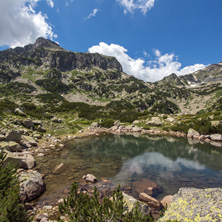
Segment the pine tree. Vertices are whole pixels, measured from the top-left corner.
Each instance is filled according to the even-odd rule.
[[[95,186],[93,196],[89,196],[88,194],[83,194],[82,192],[78,195],[78,184],[74,182],[70,193],[66,199],[64,199],[63,203],[59,203],[59,209],[60,213],[69,215],[69,221],[87,222],[143,222],[154,221],[150,217],[142,215],[138,210],[137,206],[133,211],[129,212],[126,211],[126,207],[124,202],[122,193],[119,186],[112,194],[112,198],[105,197],[100,204],[98,197],[98,192]],[[58,220],[61,221],[63,220]]]
[[[5,154],[2,153],[4,152],[0,152],[0,222],[26,222],[30,221],[25,210],[24,205],[19,202],[19,189],[18,180],[16,174],[16,169],[13,165],[9,163],[5,165],[4,162],[5,158]]]

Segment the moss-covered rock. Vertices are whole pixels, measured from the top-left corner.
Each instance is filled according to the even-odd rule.
[[[168,220],[185,221],[189,222],[200,221],[205,222],[212,221],[210,222],[222,221],[222,189],[220,188],[201,189],[189,188],[181,188],[177,194],[173,196],[173,201],[169,207],[166,211],[164,216],[158,220],[159,222],[170,221]]]

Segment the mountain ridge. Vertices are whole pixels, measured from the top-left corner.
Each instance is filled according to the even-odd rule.
[[[69,102],[82,102],[91,105],[100,105],[105,106],[109,105],[114,107],[119,106],[123,109],[134,109],[140,112],[146,110],[159,113],[195,113],[204,110],[211,110],[215,109],[217,101],[219,101],[222,87],[221,85],[222,75],[222,63],[210,65],[203,69],[187,75],[179,76],[172,74],[154,83],[147,83],[123,72],[122,67],[115,57],[104,56],[97,53],[81,53],[68,51],[62,48],[56,43],[43,38],[38,38],[34,44],[30,44],[24,47],[18,47],[14,49],[8,49],[0,52],[0,94],[13,100],[13,96],[17,93],[22,98],[24,93],[32,100],[41,105],[41,102],[36,99],[36,96],[49,93],[58,94]]]

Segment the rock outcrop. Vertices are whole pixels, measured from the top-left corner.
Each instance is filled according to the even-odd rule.
[[[35,199],[43,193],[45,189],[41,174],[36,171],[33,171],[31,170],[27,172],[22,171],[19,176],[20,186],[20,200],[23,201],[30,201]]]
[[[222,221],[222,189],[220,188],[201,189],[189,188],[181,188],[177,194],[173,196],[173,201],[166,211],[163,217],[158,220],[159,222],[172,221],[202,221],[206,222],[211,221]]]

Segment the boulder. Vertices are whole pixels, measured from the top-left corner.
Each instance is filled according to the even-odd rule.
[[[31,171],[26,172],[22,171],[19,176],[20,186],[20,200],[23,201],[30,201],[35,199],[41,195],[44,192],[45,188],[42,178],[41,174],[39,172],[31,170]]]
[[[162,191],[161,187],[156,184],[156,183],[151,180],[147,179],[143,179],[139,181],[136,181],[134,182],[132,187],[132,191],[135,196],[137,196],[141,193],[146,193],[151,196],[155,196],[161,192],[162,192]]]
[[[165,208],[169,207],[173,200],[173,196],[171,195],[167,195],[169,196],[165,196],[160,202],[164,208]]]
[[[22,149],[21,145],[13,141],[5,142],[4,141],[0,143],[0,148],[3,149],[13,152],[21,152],[22,150]]]
[[[23,125],[28,128],[30,129],[30,128],[34,127],[34,122],[31,120],[25,120],[24,122],[23,120]]]
[[[22,138],[22,140],[24,144],[28,144],[32,146],[37,146],[38,144],[35,140],[35,139],[29,136],[27,136],[23,135]]]
[[[172,123],[176,120],[175,119],[171,117],[167,117],[169,118],[165,119],[166,122]]]
[[[139,196],[139,200],[140,200],[147,203],[150,207],[160,209],[161,207],[161,203],[159,201],[145,193],[140,193]]]
[[[13,141],[9,141],[8,144],[9,147],[12,152],[21,152],[22,150],[22,149],[21,145]]]
[[[40,120],[33,120],[34,125],[39,126],[40,125],[41,127],[42,123]]]
[[[111,131],[115,131],[118,130],[118,126],[113,126],[109,129],[111,129]]]
[[[195,130],[191,128],[188,130],[187,137],[188,138],[192,138],[199,139],[200,134],[198,134],[200,133]]]
[[[83,178],[84,180],[85,178],[86,182],[94,183],[98,181],[96,177],[95,176],[91,174],[86,174],[88,175],[84,175]]]
[[[115,121],[113,125],[119,127],[121,124],[122,123],[118,120],[116,121]]]
[[[222,201],[222,188],[195,189],[197,188],[180,188],[178,193],[173,196],[173,200],[172,202],[165,212],[163,217],[158,220],[158,222],[175,221],[201,221],[205,222],[212,221],[221,221],[222,215],[221,217]]]
[[[6,133],[5,140],[8,141],[14,141],[18,143],[20,143],[22,134],[22,132],[18,130],[11,130],[10,132]]]
[[[138,208],[139,212],[143,215],[147,215],[146,216],[150,215],[151,211],[151,209],[147,204],[143,203],[142,202],[137,200],[131,196],[127,195],[128,194],[123,193],[123,201],[124,201],[127,208],[126,209],[127,212],[131,212],[138,204]]]
[[[63,173],[66,167],[66,166],[62,163],[58,165],[53,169],[52,173],[54,174],[58,174]]]
[[[129,125],[124,128],[128,131],[131,131],[133,127],[132,125]]]
[[[3,141],[5,138],[6,137],[2,134],[0,134],[0,141]]]
[[[211,134],[210,137],[211,140],[216,141],[222,141],[222,135],[220,134]]]
[[[140,127],[133,127],[132,130],[132,132],[141,132],[142,130],[142,128]]]
[[[42,132],[46,132],[46,130],[40,126],[37,128],[37,131]]]
[[[29,153],[22,153],[24,152],[18,153],[14,152],[14,153],[7,151],[4,150],[4,153],[5,151],[7,155],[6,156],[5,163],[11,162],[19,167],[23,168],[24,169],[29,169],[33,168],[36,164],[36,162],[33,156]]]
[[[20,108],[16,108],[14,111],[15,113],[20,115],[26,117],[26,115]]]
[[[162,122],[160,118],[158,117],[152,117],[151,120],[150,120],[145,124],[148,125],[157,126],[161,126],[162,124]]]

